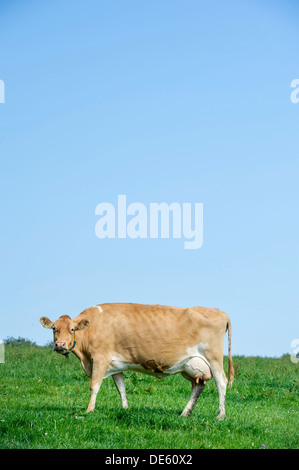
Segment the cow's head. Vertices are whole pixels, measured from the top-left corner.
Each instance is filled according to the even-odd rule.
[[[57,321],[53,322],[47,317],[41,317],[40,321],[43,327],[52,329],[54,334],[54,344],[53,348],[56,352],[65,353],[72,350],[75,346],[76,342],[76,330],[82,330],[89,325],[89,321],[86,319],[81,320],[79,323],[74,322],[68,315],[62,315]]]

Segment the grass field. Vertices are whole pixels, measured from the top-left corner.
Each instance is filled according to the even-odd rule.
[[[39,347],[22,341],[5,345],[5,363],[0,365],[0,449],[46,448],[165,449],[228,448],[262,449],[277,448],[298,448],[298,365],[291,362],[289,355],[285,355],[280,358],[234,357],[235,380],[232,388],[227,390],[226,407],[227,418],[220,422],[216,420],[218,408],[218,394],[213,380],[208,383],[191,416],[183,419],[179,416],[189,399],[190,384],[179,375],[160,380],[143,375],[129,372],[125,375],[129,410],[122,410],[119,396],[111,377],[103,381],[98,397],[95,412],[86,415],[85,411],[89,400],[89,379],[84,373],[78,360],[72,354],[69,361],[53,352],[50,347]],[[225,370],[227,374],[227,358],[225,358]]]

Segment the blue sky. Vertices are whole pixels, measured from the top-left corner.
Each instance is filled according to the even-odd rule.
[[[140,1],[16,1],[0,1],[0,78],[5,82],[5,103],[0,105],[1,207],[0,338],[21,336],[45,345],[52,335],[40,326],[39,319],[44,314],[54,320],[62,314],[76,315],[86,307],[105,302],[127,302],[156,303],[186,307],[196,305],[220,308],[230,315],[233,331],[232,354],[277,356],[290,351],[290,342],[298,336],[298,205],[299,105],[290,101],[290,82],[299,76],[299,2],[284,0],[211,2],[166,0]],[[101,201],[116,205],[118,194],[126,194],[128,203],[139,202],[148,207],[151,202],[203,203],[203,246],[197,250],[185,250],[180,239],[98,239],[95,234],[95,208]]]

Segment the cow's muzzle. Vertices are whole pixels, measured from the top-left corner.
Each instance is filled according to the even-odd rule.
[[[54,345],[54,350],[58,352],[61,352],[67,350],[67,347],[66,342],[55,342]]]

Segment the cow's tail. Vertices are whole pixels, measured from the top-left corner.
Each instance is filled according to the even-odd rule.
[[[231,323],[229,319],[228,320],[227,324],[228,336],[228,376],[229,380],[228,383],[229,387],[232,387],[232,385],[234,378],[234,371],[232,358],[231,353]]]

